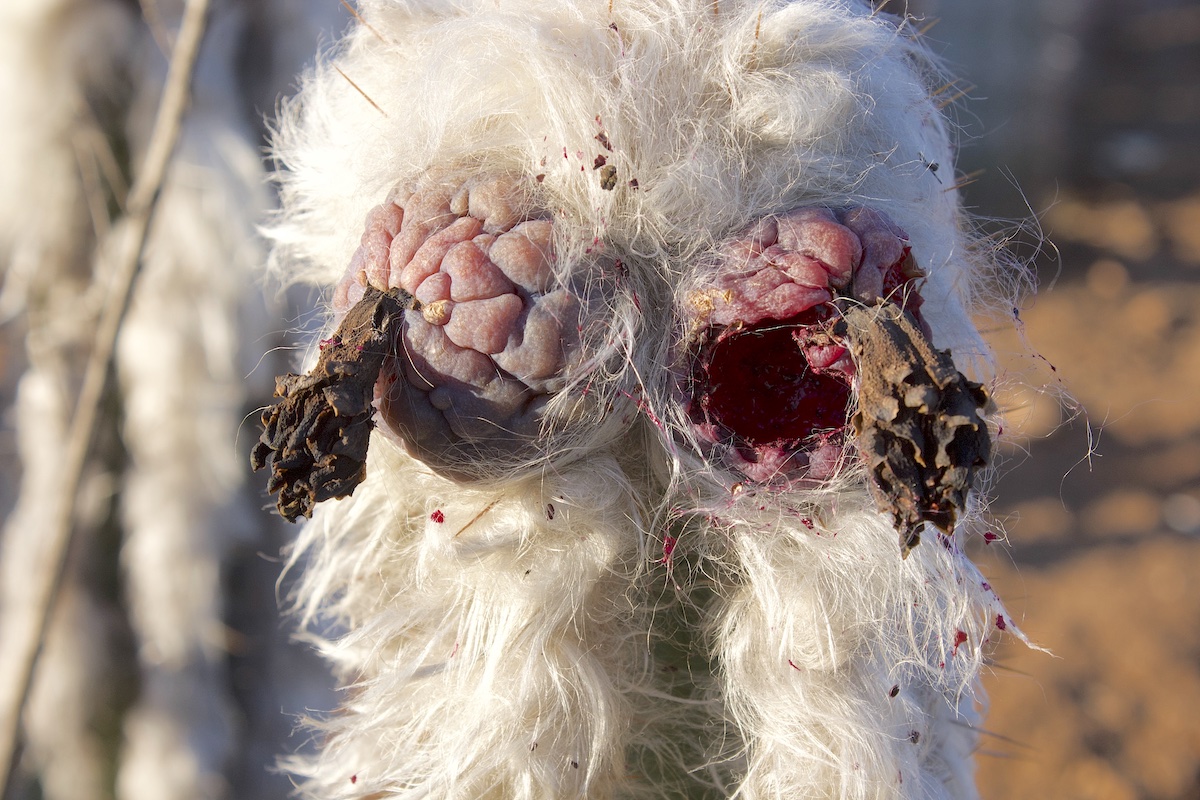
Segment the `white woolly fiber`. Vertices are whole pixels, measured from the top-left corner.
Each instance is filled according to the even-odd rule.
[[[690,289],[704,279],[706,253],[757,218],[800,206],[867,204],[883,210],[909,234],[914,258],[927,273],[924,310],[938,344],[983,378],[989,358],[969,317],[991,265],[976,255],[955,194],[927,166],[954,164],[947,124],[934,95],[944,81],[908,28],[860,3],[825,0],[769,1],[421,2],[362,0],[362,19],[303,82],[275,131],[284,208],[272,227],[277,272],[331,287],[355,251],[367,210],[423,174],[498,173],[536,177],[535,202],[553,214],[560,278],[600,284],[617,259],[623,267],[589,366],[563,396],[590,398],[585,416],[567,398],[551,409],[546,444],[531,469],[461,486],[439,477],[376,435],[364,483],[352,498],[326,504],[302,533],[293,558],[307,560],[295,599],[310,633],[346,685],[343,708],[314,722],[322,752],[292,764],[310,798],[563,798],[701,795],[753,798],[969,798],[982,649],[1004,610],[961,550],[963,536],[933,537],[901,561],[894,529],[874,508],[857,468],[825,487],[754,488],[702,456],[670,378]],[[618,171],[615,189],[603,190],[592,165],[599,153]]]

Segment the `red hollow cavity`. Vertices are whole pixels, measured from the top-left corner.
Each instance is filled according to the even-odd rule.
[[[735,446],[797,448],[819,434],[845,427],[851,386],[841,373],[814,371],[802,346],[812,326],[820,323],[815,308],[785,321],[769,320],[740,330],[725,329],[698,360],[692,409],[701,417],[693,421],[717,426]]]
[[[917,282],[924,276],[912,256],[907,235],[881,211],[863,205],[842,208],[800,207],[758,221],[716,247],[712,260],[702,266],[708,277],[688,296],[683,315],[688,324],[686,408],[705,455],[755,482],[801,479],[824,479],[835,475],[842,463],[855,366],[845,345],[831,333],[838,300],[866,303],[896,302],[912,313],[924,330]]]

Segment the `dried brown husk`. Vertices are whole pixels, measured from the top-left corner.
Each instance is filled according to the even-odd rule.
[[[372,427],[374,388],[391,345],[394,326],[401,324],[404,310],[416,307],[413,297],[399,288],[384,292],[369,287],[361,301],[351,308],[332,337],[324,342],[317,364],[305,375],[288,374],[277,378],[275,396],[283,399],[262,414],[264,429],[250,456],[254,471],[270,467],[267,491],[277,495],[278,514],[291,521],[310,516],[318,502],[350,495],[365,476],[367,451]]]
[[[858,408],[851,421],[857,437],[857,446],[869,468],[873,493],[880,511],[890,514],[900,535],[901,554],[905,557],[920,541],[920,530],[927,522],[950,534],[967,501],[967,496],[991,455],[991,439],[983,414],[990,404],[986,389],[958,372],[949,351],[937,351],[910,313],[892,302],[875,305],[846,304],[833,332],[848,344],[857,369]]]

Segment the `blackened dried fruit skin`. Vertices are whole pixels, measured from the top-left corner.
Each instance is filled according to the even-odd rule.
[[[859,449],[869,466],[873,493],[880,510],[889,513],[900,535],[901,554],[905,557],[919,543],[922,524],[928,522],[950,534],[979,472],[987,464],[991,453],[991,439],[981,413],[989,402],[984,387],[968,380],[956,369],[949,352],[936,350],[911,315],[893,302],[867,306],[847,303],[833,333],[847,342],[858,370],[858,410],[852,419]]]
[[[392,340],[391,328],[403,320],[403,312],[416,304],[411,295],[399,288],[385,292],[369,287],[361,300],[349,310],[332,338],[324,342],[317,365],[305,375],[290,374],[277,378],[275,395],[284,399],[262,413],[264,429],[250,456],[253,469],[272,468],[267,488],[270,493],[278,493],[277,508],[281,516],[293,522],[301,516],[310,517],[317,502],[350,495],[365,476],[365,463],[371,430],[375,385]]]

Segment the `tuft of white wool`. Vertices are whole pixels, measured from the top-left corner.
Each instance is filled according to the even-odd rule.
[[[720,241],[765,215],[805,205],[871,205],[907,231],[915,260],[928,273],[922,310],[940,348],[951,348],[960,366],[987,380],[989,355],[968,314],[986,299],[991,264],[971,237],[956,194],[928,166],[954,164],[949,124],[939,108],[937,64],[904,25],[857,2],[696,0],[416,2],[361,0],[362,19],[303,80],[299,95],[284,105],[274,138],[283,208],[271,227],[276,273],[332,288],[354,253],[368,209],[423,176],[485,171],[536,178],[533,202],[553,214],[559,277],[604,284],[615,261],[624,265],[603,316],[609,329],[591,364],[551,409],[546,429],[600,426],[605,435],[552,438],[530,468],[462,485],[440,477],[376,434],[363,483],[351,498],[324,504],[299,536],[291,562],[305,565],[293,596],[310,638],[333,663],[347,693],[338,712],[312,721],[323,747],[316,757],[289,762],[308,797],[485,798],[658,797],[707,791],[726,797],[974,798],[971,762],[984,649],[996,626],[1017,632],[962,548],[976,508],[953,537],[932,536],[903,561],[889,520],[875,510],[861,469],[849,465],[828,486],[750,487],[703,457],[672,381],[688,300]],[[603,190],[592,163],[599,154],[617,169],[616,188]],[[584,418],[570,397],[597,398]]]
[[[371,795],[516,798],[605,796],[619,786],[636,793],[625,750],[666,708],[652,688],[646,637],[649,610],[630,592],[645,556],[636,528],[638,514],[624,473],[611,457],[598,457],[585,466],[496,486],[464,487],[432,474],[384,438],[373,444],[371,477],[347,501],[319,509],[296,546],[310,558],[297,590],[312,637],[347,685],[347,700],[339,716],[314,723],[332,738],[314,760],[291,763],[311,796],[354,797]],[[329,640],[316,631],[330,625],[345,628],[344,636]],[[653,787],[642,786],[641,793],[657,797]],[[397,494],[396,480],[411,488]]]
[[[746,733],[747,768],[741,791],[745,797],[806,796],[857,797],[894,796],[957,798],[974,796],[968,757],[973,748],[979,652],[994,622],[983,611],[995,604],[983,579],[953,544],[925,543],[903,561],[897,558],[891,526],[874,511],[843,501],[843,508],[808,527],[793,521],[741,520],[731,532],[738,582],[716,624],[715,638],[728,711]]]

